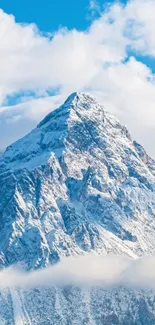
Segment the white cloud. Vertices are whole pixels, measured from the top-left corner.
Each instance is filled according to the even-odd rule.
[[[20,116],[21,118],[25,118],[30,119],[35,121],[35,122],[44,117],[44,115],[48,113],[49,111],[59,107],[65,98],[63,95],[56,95],[54,96],[48,96],[36,98],[26,99],[19,103],[10,107],[11,106],[5,106],[1,107],[1,117],[2,115],[4,119],[14,120],[15,115],[16,116]]]
[[[111,6],[101,14],[99,18],[91,24],[90,28],[84,32],[73,30],[61,29],[51,35],[42,35],[35,25],[24,25],[16,23],[14,17],[6,14],[0,9],[0,38],[1,42],[0,51],[0,117],[3,125],[0,131],[1,142],[0,147],[2,148],[7,144],[32,128],[39,119],[50,110],[59,105],[61,101],[73,91],[89,91],[96,95],[106,108],[114,112],[131,130],[133,137],[144,144],[151,154],[155,156],[154,144],[152,139],[155,134],[154,126],[155,122],[155,78],[152,72],[142,62],[138,62],[134,56],[134,51],[144,54],[155,56],[154,20],[155,0],[132,0],[125,6],[117,3]],[[28,91],[34,92],[39,98],[23,98],[20,104],[10,107],[3,107],[7,97],[19,93]],[[58,95],[50,97],[45,93],[56,90]],[[132,57],[128,58],[128,48],[133,50]],[[93,1],[89,4],[94,7],[97,3]],[[25,128],[20,127],[25,120]],[[4,130],[4,124],[7,129],[7,136]]]
[[[135,260],[124,257],[123,256],[103,255],[88,254],[84,256],[63,258],[61,262],[53,266],[46,267],[45,269],[34,271],[27,273],[21,270],[17,267],[11,267],[0,272],[0,288],[11,287],[33,288],[43,286],[49,287],[53,285],[91,285],[118,286],[122,285],[126,287],[134,288],[151,289],[155,290],[155,276],[154,272],[155,264],[155,257],[147,257],[139,258]]]
[[[90,0],[89,3],[89,8],[88,8],[91,15],[91,17],[93,17],[97,14],[101,14],[101,9],[100,5],[97,0]]]
[[[23,99],[23,102],[13,106],[6,106],[1,108],[0,115],[0,138],[3,139],[0,144],[0,151],[3,151],[7,145],[19,139],[22,136],[26,134],[34,128],[35,128],[37,123],[50,111],[60,106],[63,101],[65,100],[65,96],[61,95],[56,96],[47,96],[42,98],[32,99]]]

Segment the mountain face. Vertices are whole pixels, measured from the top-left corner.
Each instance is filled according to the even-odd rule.
[[[46,116],[34,130],[23,138],[7,148],[0,158],[0,263],[2,268],[18,263],[28,270],[41,267],[58,262],[62,256],[85,254],[89,252],[121,254],[135,258],[148,254],[155,255],[155,163],[140,145],[132,140],[128,130],[122,125],[89,95],[74,92],[63,105]],[[25,319],[22,324],[45,325],[52,324],[85,324],[144,325],[155,324],[154,303],[155,295],[151,293],[143,295],[138,292],[138,299],[135,293],[124,293],[126,298],[122,298],[123,293],[119,290],[111,297],[112,293],[105,293],[104,288],[85,293],[77,288],[55,288],[41,294],[35,290],[22,293],[24,298],[20,298],[21,293],[3,292],[0,304],[9,306],[8,312],[4,307],[5,313],[9,313],[14,303],[24,300],[31,315],[29,316],[23,311]],[[75,317],[75,323],[67,313],[71,313],[79,302],[74,296],[75,289],[75,296],[81,297],[81,311],[85,300],[87,311],[82,319]],[[45,306],[51,310],[48,316],[32,308],[31,301],[35,301],[36,307],[41,300],[41,311]],[[123,299],[128,300],[128,306],[123,313],[119,302]],[[145,318],[139,319],[142,306],[146,309]],[[101,310],[109,300],[109,313]],[[93,312],[93,307],[100,311],[100,319]],[[5,322],[5,318],[0,311],[4,324],[15,324]],[[129,311],[133,319],[127,322]],[[122,312],[124,316],[116,317]],[[69,308],[69,301],[73,301]],[[25,308],[21,302],[21,309]],[[136,309],[132,306],[136,303]]]
[[[35,268],[56,262],[63,256],[94,251],[99,253],[103,252],[128,255],[133,257],[155,253],[155,162],[149,158],[143,148],[131,139],[127,129],[123,126],[89,95],[77,93],[71,95],[63,105],[51,113],[29,134],[6,149],[0,160],[0,243],[1,265],[6,266],[19,262],[23,262],[27,268]]]
[[[63,288],[57,287],[53,287],[53,289],[46,289],[42,290],[36,289],[32,291],[30,290],[23,291],[19,290],[11,290],[11,292],[8,290],[2,293],[0,297],[0,321],[2,325],[84,325],[155,325],[155,295],[150,291],[139,291],[123,289],[112,289],[108,290],[104,288],[95,287],[91,288],[67,287]]]

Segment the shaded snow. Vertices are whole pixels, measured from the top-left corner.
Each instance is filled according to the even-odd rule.
[[[0,264],[4,267],[18,263],[25,269],[40,268],[57,262],[64,256],[85,254],[89,252],[106,253],[129,256],[133,258],[149,254],[155,255],[155,163],[140,145],[133,141],[127,129],[123,126],[89,95],[78,93],[73,93],[62,106],[51,113],[29,134],[10,146],[0,157],[0,232]],[[86,306],[88,323],[86,319],[84,324],[100,324],[93,312],[90,302],[85,302],[94,299],[86,294],[82,294]],[[58,296],[58,291],[53,297],[57,311],[54,319],[67,324],[67,319],[63,321],[66,310],[60,312],[61,300],[65,301],[63,295]],[[18,296],[14,295],[15,313],[21,315],[21,309],[16,309]],[[46,324],[52,324],[42,315],[42,324],[37,319],[33,324],[42,325],[45,318]],[[33,295],[33,301],[37,301],[37,293],[33,292],[26,297]],[[104,303],[101,309],[99,305],[95,305],[101,315]],[[100,294],[96,292],[96,301],[100,302]],[[78,301],[72,306],[76,313]],[[109,293],[110,301],[113,302],[113,293]],[[81,319],[77,314],[75,318],[78,324]],[[143,302],[147,310],[146,296]],[[104,319],[105,324],[113,321],[109,320]],[[31,304],[30,299],[28,302],[28,310]],[[74,302],[74,294],[70,294]],[[40,313],[36,308],[36,316]],[[148,318],[144,323],[149,324]],[[140,308],[140,302],[136,308]],[[116,309],[118,305],[115,301]],[[119,312],[123,312],[118,307]]]

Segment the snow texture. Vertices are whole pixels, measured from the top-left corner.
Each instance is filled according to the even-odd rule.
[[[56,263],[64,256],[87,254],[88,252],[121,254],[135,258],[139,256],[155,254],[155,163],[138,143],[133,141],[126,127],[122,126],[117,119],[110,114],[89,95],[81,93],[73,93],[61,107],[52,112],[29,134],[7,148],[0,158],[0,264],[2,268],[18,263],[28,270],[35,269]],[[42,292],[38,289],[24,293],[23,303],[30,316],[25,316],[25,323],[22,314],[27,315],[19,301],[19,296],[17,292],[8,293],[8,298],[13,302],[9,304],[9,311],[14,306],[14,319],[19,318],[18,324],[29,324],[31,319],[32,325],[53,324],[100,324],[128,324],[132,325],[155,324],[154,304],[155,295],[151,294],[141,293],[137,296],[134,292],[129,292],[119,289],[109,292],[99,289],[91,289],[86,292],[79,288],[66,288],[64,292],[59,288],[53,288],[53,291]],[[145,310],[147,319],[139,319],[140,309]],[[1,324],[9,324],[2,320]],[[3,307],[0,312],[0,318],[3,311]]]

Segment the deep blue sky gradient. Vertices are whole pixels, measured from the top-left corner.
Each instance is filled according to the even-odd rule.
[[[89,26],[90,22],[90,16],[88,11],[89,5],[89,0],[29,0],[0,0],[0,7],[6,12],[15,16],[17,22],[33,23],[33,22],[37,24],[39,28],[43,31],[52,31],[57,30],[60,26],[65,27],[67,26],[69,29],[74,28],[81,30],[85,29]],[[108,3],[112,3],[117,2],[114,0],[107,0],[109,1],[102,0],[97,1],[102,7]],[[120,1],[123,3],[128,2],[125,0]]]

